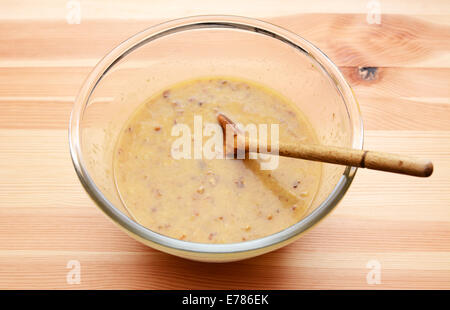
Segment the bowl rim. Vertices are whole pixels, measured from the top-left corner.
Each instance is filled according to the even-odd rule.
[[[90,176],[83,162],[80,139],[80,121],[91,95],[93,91],[104,75],[118,62],[134,50],[143,45],[166,35],[182,31],[201,28],[231,28],[256,32],[278,39],[307,54],[316,60],[333,80],[345,103],[352,127],[353,133],[352,148],[362,149],[363,145],[364,130],[360,108],[351,88],[338,68],[321,50],[305,39],[290,31],[271,23],[252,18],[228,15],[199,15],[172,20],[152,26],[138,33],[121,43],[100,60],[85,80],[77,96],[71,113],[69,125],[69,144],[72,161],[78,177],[84,188],[102,211],[111,219],[127,231],[144,239],[163,247],[181,251],[208,254],[218,254],[247,252],[273,246],[289,240],[301,234],[316,224],[332,211],[345,194],[358,170],[354,167],[347,167],[331,193],[317,208],[297,223],[276,233],[257,239],[234,243],[219,244],[199,243],[181,240],[162,235],[147,228],[134,221],[117,208],[106,198]],[[352,112],[348,110],[349,104],[353,106]]]

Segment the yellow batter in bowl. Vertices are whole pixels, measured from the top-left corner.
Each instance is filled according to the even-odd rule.
[[[302,143],[319,143],[314,130],[305,116],[300,110],[280,94],[264,85],[234,77],[205,77],[180,83],[164,89],[139,107],[125,125],[118,139],[114,156],[114,173],[116,186],[122,200],[131,216],[140,224],[160,234],[186,241],[206,243],[232,243],[255,239],[275,233],[288,227],[301,220],[314,198],[320,184],[322,163],[280,157],[278,167],[273,170],[261,170],[259,159],[232,160],[220,159],[175,159],[170,152],[176,137],[172,135],[172,127],[177,124],[187,124],[193,133],[194,116],[201,116],[204,123],[217,123],[216,117],[218,112],[224,113],[237,122],[244,124],[279,124],[279,141]]]

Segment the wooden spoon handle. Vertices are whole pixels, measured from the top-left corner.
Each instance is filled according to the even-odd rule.
[[[430,161],[399,155],[381,152],[351,149],[338,147],[306,144],[293,144],[283,143],[278,146],[278,155],[283,156],[297,158],[316,161],[371,169],[422,177],[427,177],[431,175],[433,171],[433,165]],[[231,129],[234,136],[234,151],[236,152],[238,148],[245,147],[246,152],[272,153],[270,149],[267,145],[261,145],[256,141],[250,140],[239,132],[233,122],[229,118],[222,114],[218,114],[217,118],[225,134],[227,134],[227,127]]]
[[[433,164],[429,161],[406,156],[381,152],[350,149],[330,146],[299,144],[283,144],[279,146],[279,155],[282,156],[298,158],[309,160],[352,166],[409,175],[421,177],[427,177],[431,175],[433,171]]]

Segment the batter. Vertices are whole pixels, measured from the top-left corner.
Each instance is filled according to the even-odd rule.
[[[279,141],[317,144],[315,132],[305,116],[294,105],[281,95],[262,85],[250,81],[229,77],[208,77],[188,81],[166,88],[139,107],[128,121],[119,137],[114,156],[114,172],[117,189],[126,208],[137,222],[160,234],[186,241],[208,243],[230,243],[246,241],[269,235],[284,229],[300,221],[310,205],[319,186],[321,175],[321,163],[280,157],[278,167],[274,170],[260,170],[260,160],[192,159],[174,159],[171,155],[171,146],[176,137],[171,135],[174,124],[187,124],[193,130],[194,116],[202,116],[204,122],[217,123],[217,112],[224,113],[235,121],[244,124],[279,124]]]

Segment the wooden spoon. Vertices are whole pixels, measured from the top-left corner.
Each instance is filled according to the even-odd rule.
[[[278,154],[282,156],[349,166],[372,169],[420,177],[429,177],[433,171],[433,164],[427,160],[418,159],[407,156],[374,151],[361,150],[330,146],[307,144],[302,143],[294,144],[279,142]],[[226,134],[228,128],[233,129],[234,139],[234,152],[237,152],[238,144],[247,152],[256,150],[256,152],[270,154],[271,151],[270,146],[260,144],[259,141],[250,140],[238,130],[234,122],[223,114],[219,113],[217,117],[219,123]]]

